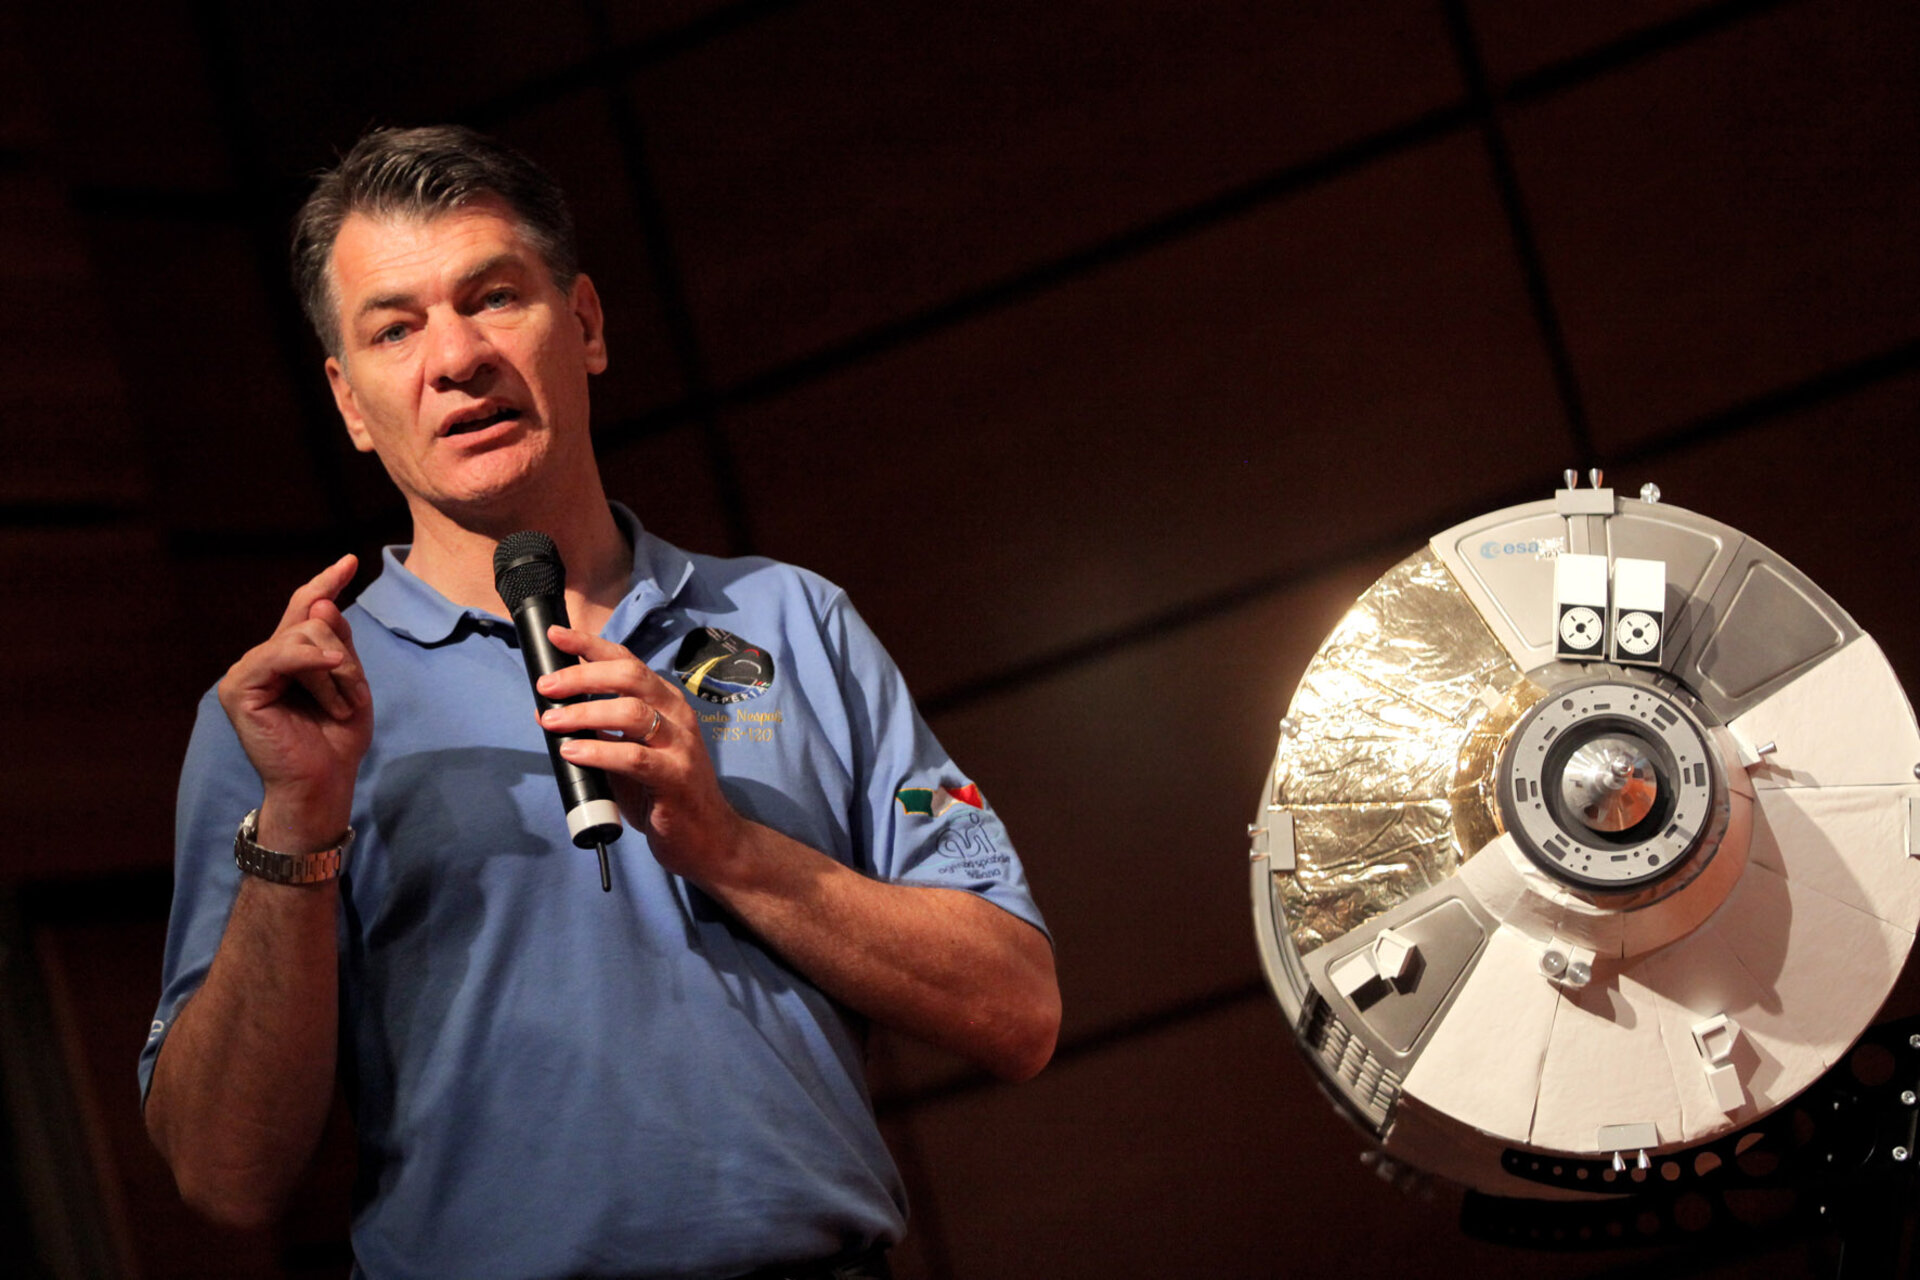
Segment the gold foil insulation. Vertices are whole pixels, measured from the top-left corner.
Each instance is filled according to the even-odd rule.
[[[1304,954],[1452,875],[1461,860],[1496,834],[1491,808],[1494,764],[1500,741],[1539,692],[1521,674],[1448,570],[1425,548],[1394,567],[1363,594],[1317,652],[1296,691],[1274,763],[1272,802],[1291,813],[1295,870],[1278,875],[1282,903],[1294,945]]]

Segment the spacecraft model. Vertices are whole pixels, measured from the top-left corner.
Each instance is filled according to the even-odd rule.
[[[1392,1159],[1495,1194],[1543,1194],[1513,1175],[1515,1159],[1562,1160],[1595,1192],[1613,1191],[1613,1174],[1744,1128],[1790,1100],[1843,1058],[1890,993],[1920,925],[1920,729],[1882,651],[1823,591],[1779,556],[1724,524],[1662,503],[1652,485],[1636,501],[1571,474],[1553,499],[1498,511],[1441,533],[1365,591],[1313,658],[1295,693],[1252,833],[1252,892],[1257,939],[1270,985],[1327,1090]]]

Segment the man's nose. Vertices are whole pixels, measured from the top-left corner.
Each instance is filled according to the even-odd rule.
[[[435,384],[441,386],[464,384],[489,368],[494,357],[494,349],[483,327],[473,317],[457,314],[435,317],[429,328],[429,375]]]

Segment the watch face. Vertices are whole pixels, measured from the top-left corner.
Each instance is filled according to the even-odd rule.
[[[1622,615],[1616,620],[1614,636],[1615,642],[1621,651],[1637,656],[1643,656],[1654,651],[1660,640],[1660,628],[1658,623],[1650,614],[1640,611],[1632,611]]]
[[[1581,650],[1593,649],[1598,646],[1603,630],[1603,623],[1597,612],[1587,606],[1576,606],[1565,610],[1560,621],[1560,636],[1566,647]]]

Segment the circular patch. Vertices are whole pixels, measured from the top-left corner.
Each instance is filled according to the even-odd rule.
[[[1581,651],[1596,649],[1599,644],[1603,624],[1597,612],[1587,606],[1576,606],[1567,609],[1561,617],[1560,632],[1563,642],[1568,648]]]
[[[1616,623],[1615,638],[1620,649],[1633,656],[1644,656],[1651,653],[1659,643],[1660,629],[1656,620],[1648,613],[1641,611],[1633,611],[1621,615]]]
[[[756,697],[767,690],[775,678],[774,661],[768,652],[724,630],[708,627],[692,631],[682,643],[673,662],[673,671],[691,693],[707,701],[718,704],[735,703]]]

